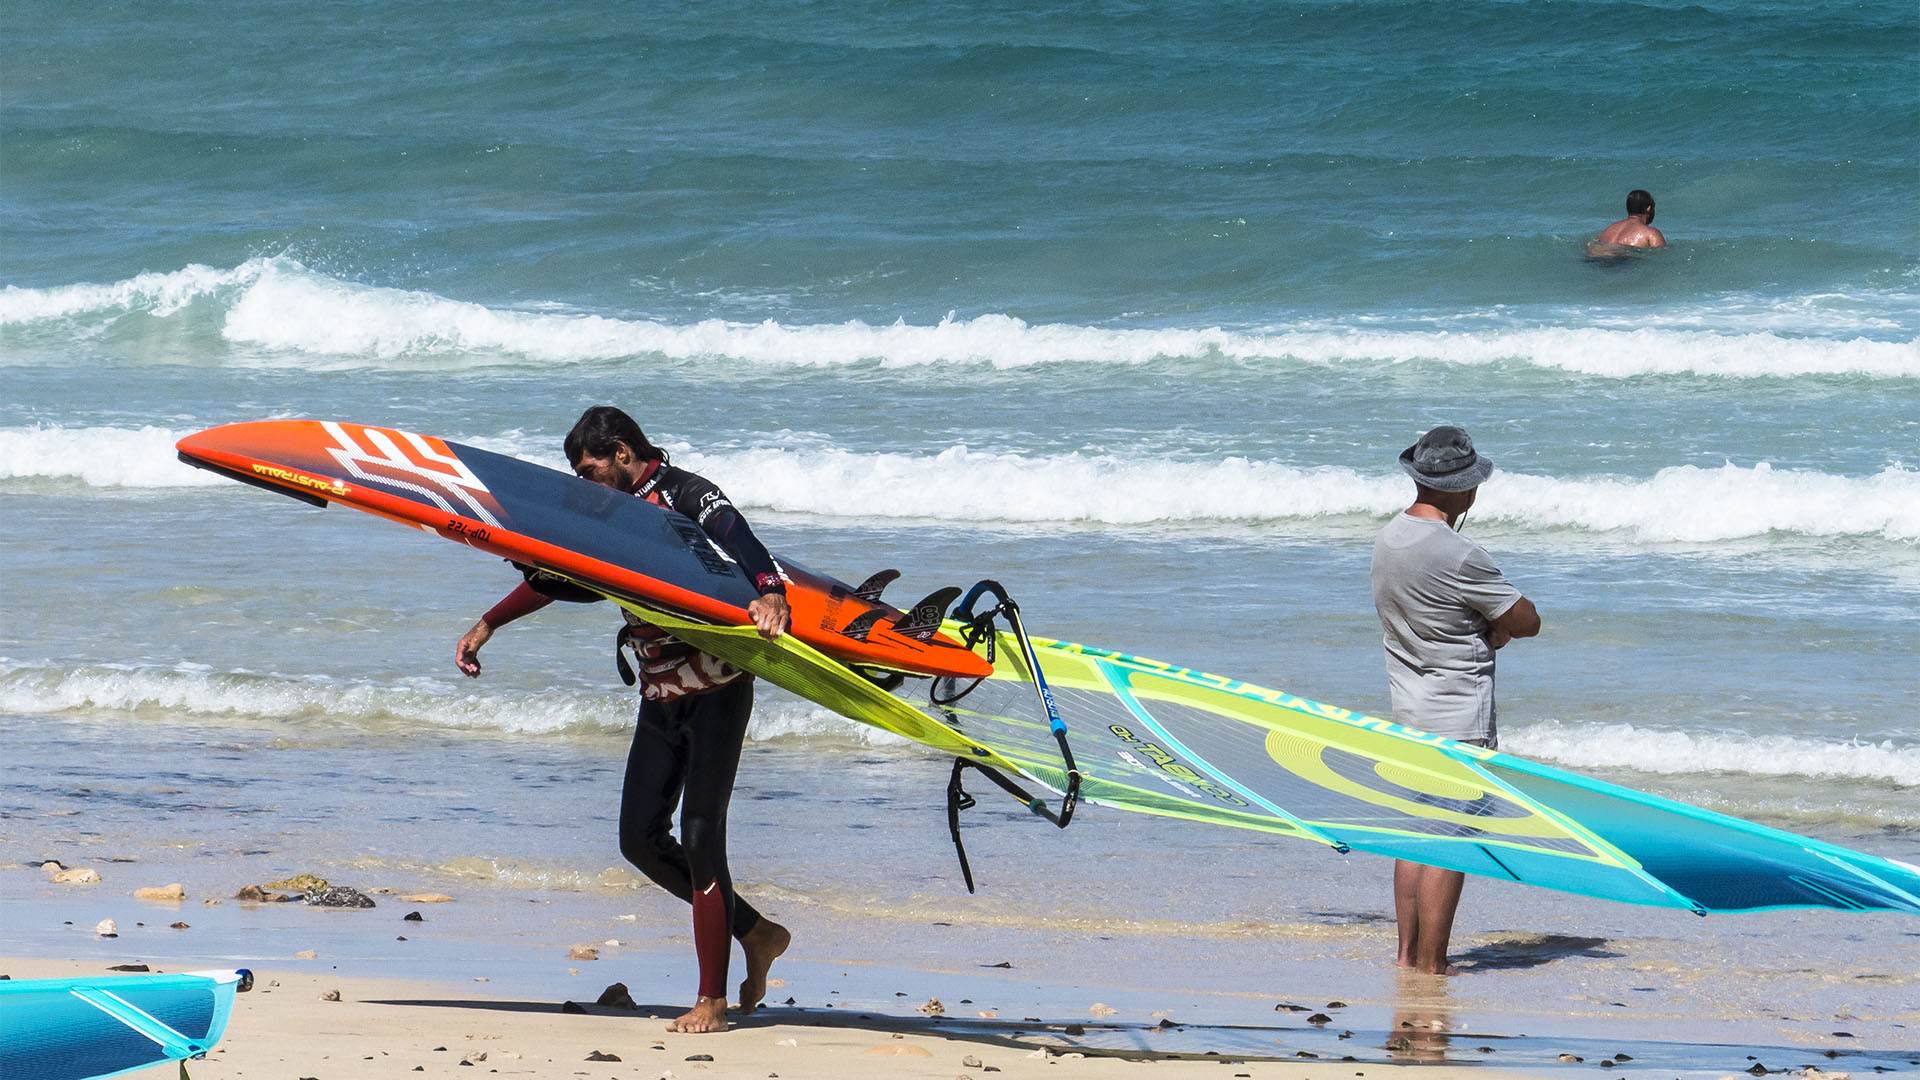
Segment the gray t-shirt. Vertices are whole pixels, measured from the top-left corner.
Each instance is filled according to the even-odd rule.
[[[1490,621],[1507,612],[1522,596],[1498,571],[1486,552],[1441,521],[1402,514],[1397,515],[1377,536],[1372,563],[1372,594],[1382,626],[1394,721],[1410,727],[1459,740],[1496,738],[1494,687],[1495,652],[1484,637]]]

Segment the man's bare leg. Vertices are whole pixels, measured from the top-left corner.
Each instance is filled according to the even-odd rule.
[[[727,1030],[726,1003],[723,998],[699,996],[693,1008],[668,1025],[667,1031],[683,1033],[719,1032]]]
[[[740,942],[745,956],[746,974],[740,985],[738,1004],[742,1014],[750,1013],[758,1007],[766,995],[768,974],[772,963],[787,950],[791,942],[791,933],[784,927],[763,916]]]
[[[1418,886],[1422,864],[1397,859],[1394,865],[1393,894],[1398,930],[1397,967],[1410,969],[1415,966],[1414,952],[1418,934]]]
[[[1446,960],[1452,926],[1466,876],[1457,871],[1401,861],[1396,863],[1395,882],[1396,909],[1400,931],[1397,965],[1425,974],[1458,975],[1458,969]]]

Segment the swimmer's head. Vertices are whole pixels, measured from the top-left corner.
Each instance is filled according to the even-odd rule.
[[[1645,214],[1649,223],[1653,219],[1655,205],[1654,200],[1648,191],[1640,189],[1635,189],[1628,194],[1626,202],[1626,211],[1629,216]]]

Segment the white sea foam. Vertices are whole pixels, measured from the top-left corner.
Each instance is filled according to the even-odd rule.
[[[1547,721],[1518,727],[1502,733],[1501,748],[1515,754],[1575,770],[1616,767],[1657,774],[1703,774],[1726,773],[1886,782],[1920,788],[1920,745],[1898,745],[1892,742],[1837,742],[1787,735],[1691,732],[1640,728],[1626,723],[1584,724]]]
[[[284,256],[251,260],[229,271],[196,265],[170,273],[148,273],[116,284],[0,289],[0,327],[70,320],[85,326],[138,313],[166,319],[201,299],[216,305],[224,337],[266,364],[291,355],[310,365],[349,367],[585,363],[647,356],[687,362],[718,360],[785,366],[984,364],[1006,369],[1046,363],[1137,365],[1159,360],[1260,362],[1329,365],[1425,362],[1464,365],[1515,363],[1609,378],[1672,374],[1743,378],[1833,374],[1891,378],[1920,378],[1920,341],[1710,329],[1670,313],[1655,327],[1485,325],[1467,329],[1376,329],[1364,325],[1233,329],[1218,327],[1125,328],[1031,323],[998,313],[922,324],[797,324],[711,320],[675,323],[543,310],[500,309],[420,291],[371,286],[319,274]]]
[[[300,721],[383,730],[408,730],[424,726],[537,734],[570,730],[586,731],[616,726],[630,713],[625,695],[462,691],[430,680],[409,680],[403,685],[237,671],[221,672],[190,663],[169,668],[98,664],[70,667],[0,662],[0,711],[32,714],[109,712],[129,715],[241,721]]]
[[[858,504],[862,516],[1130,525],[1208,520],[1253,523],[1356,514],[1385,518],[1405,505],[1407,483],[1401,473],[1364,473],[1338,466],[1301,467],[1234,457],[1211,461],[1178,462],[1144,456],[997,454],[955,447],[936,455],[853,454],[835,450],[750,450],[714,455],[685,454],[678,460],[723,484],[734,499],[750,506],[824,515]],[[1709,542],[1784,533],[1818,536],[1864,535],[1902,541],[1920,539],[1920,471],[1897,465],[1860,477],[1729,463],[1714,469],[1672,466],[1646,478],[1599,476],[1567,479],[1510,473],[1485,489],[1473,512],[1476,519],[1523,529],[1622,532],[1646,541]]]
[[[1151,455],[994,453],[956,446],[934,454],[859,453],[829,448],[755,448],[704,454],[676,448],[674,460],[721,483],[735,501],[748,508],[863,520],[920,519],[1127,526],[1213,521],[1253,524],[1351,515],[1384,518],[1405,505],[1406,481],[1399,472],[1361,472],[1341,466],[1300,466],[1235,457],[1182,461]],[[1472,517],[1522,531],[1571,531],[1618,534],[1637,541],[1708,543],[1780,534],[1824,537],[1861,536],[1904,542],[1920,539],[1920,470],[1895,463],[1865,477],[1727,463],[1717,468],[1672,466],[1647,477],[1600,475],[1562,478],[1506,472],[1484,490]],[[0,430],[0,479],[69,480],[100,488],[150,488],[226,484],[220,477],[178,463],[172,444],[185,430],[35,427]],[[471,440],[553,466],[524,434]]]
[[[400,684],[216,670],[193,663],[170,667],[94,664],[74,666],[18,663],[0,657],[0,714],[118,714],[167,720],[184,719],[215,723],[299,722],[318,728],[342,727],[379,732],[407,732],[435,728],[527,734],[616,732],[630,726],[636,702],[631,690],[532,692],[494,689],[475,692],[430,679],[407,679]],[[903,745],[905,739],[847,719],[811,703],[774,693],[762,695],[748,733],[753,741],[818,738],[869,745]]]
[[[538,736],[565,733],[616,733],[629,726],[634,702],[630,691],[476,692],[421,678],[399,684],[213,670],[195,663],[164,667],[93,664],[73,666],[19,663],[0,658],[0,714],[113,714],[167,721],[298,723],[309,731],[335,729],[403,733],[433,728],[500,732]],[[1664,775],[1715,774],[1824,778],[1920,787],[1920,745],[1857,741],[1841,742],[1795,736],[1646,729],[1623,723],[1589,724],[1547,721],[1517,726],[1503,735],[1503,750],[1568,769],[1623,768]],[[869,745],[906,745],[896,736],[846,719],[816,705],[775,692],[763,694],[748,734],[752,741],[814,739]]]
[[[30,428],[0,429],[0,479],[41,479],[74,480],[96,488],[163,488],[219,485],[230,481],[178,461],[174,443],[188,432],[148,426],[137,428],[35,426]]]

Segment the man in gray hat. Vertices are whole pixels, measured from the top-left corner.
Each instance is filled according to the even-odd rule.
[[[1372,593],[1382,626],[1393,719],[1401,725],[1492,749],[1497,741],[1494,694],[1494,652],[1513,639],[1538,635],[1542,623],[1533,604],[1506,580],[1485,551],[1455,531],[1493,468],[1492,461],[1477,454],[1467,433],[1457,426],[1436,427],[1400,455],[1401,466],[1417,483],[1416,501],[1387,525],[1376,540],[1372,562]],[[1445,954],[1464,880],[1462,872],[1397,860],[1393,889],[1399,930],[1398,965],[1431,974],[1454,974]]]

